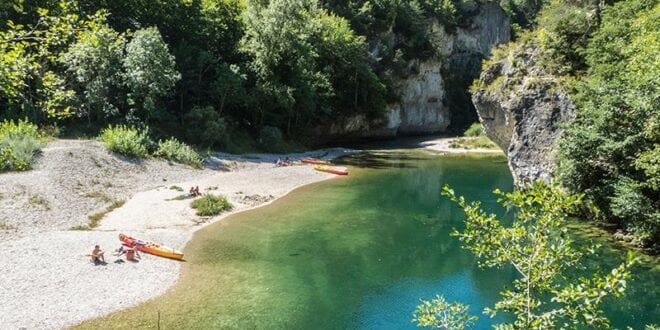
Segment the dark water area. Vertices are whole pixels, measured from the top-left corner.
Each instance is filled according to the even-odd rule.
[[[464,215],[455,205],[440,195],[441,187],[446,183],[468,199],[482,201],[484,208],[505,218],[507,214],[497,203],[491,192],[497,188],[508,192],[513,188],[511,175],[502,156],[440,156],[414,151],[387,151],[360,155],[343,161],[350,165],[351,175],[301,188],[268,206],[232,216],[198,232],[185,250],[188,257],[181,280],[165,295],[142,305],[84,325],[88,327],[154,327],[159,313],[162,328],[233,328],[316,329],[415,329],[411,316],[420,299],[430,299],[440,293],[450,301],[459,301],[471,306],[470,312],[479,316],[476,329],[486,328],[504,318],[491,319],[481,313],[484,307],[492,307],[499,298],[499,292],[516,277],[511,269],[485,270],[478,268],[473,255],[460,247],[460,242],[449,233],[463,227]],[[606,304],[607,313],[619,328],[628,325],[639,328],[648,323],[660,323],[658,268],[652,265],[638,268],[626,298]],[[613,267],[624,255],[606,242],[601,254],[588,260],[591,266]],[[585,242],[599,238],[584,236]]]

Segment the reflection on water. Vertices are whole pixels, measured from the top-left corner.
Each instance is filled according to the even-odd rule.
[[[497,302],[499,292],[515,275],[511,269],[478,270],[473,256],[461,248],[457,239],[449,235],[454,228],[462,229],[464,214],[440,195],[441,186],[448,183],[460,194],[482,202],[485,209],[506,217],[491,193],[492,189],[512,190],[511,176],[500,156],[466,156],[434,157],[422,152],[393,152],[362,155],[343,161],[360,167],[352,167],[350,176],[302,188],[266,207],[233,216],[199,232],[185,250],[189,260],[183,267],[183,276],[175,288],[162,297],[132,309],[83,325],[88,328],[127,327],[154,327],[159,311],[162,328],[230,328],[343,329],[347,328],[388,329],[412,328],[412,313],[420,298],[431,299],[437,294],[471,305],[475,314],[480,315],[478,329],[497,322],[482,315],[478,311]],[[620,324],[641,325],[653,321],[658,322],[655,272],[640,272],[645,277],[644,292],[631,287],[632,298],[608,306],[610,315]],[[614,262],[619,254],[613,253],[613,258],[603,258],[600,263]]]

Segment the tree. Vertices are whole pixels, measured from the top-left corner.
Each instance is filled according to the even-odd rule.
[[[57,118],[65,118],[73,115],[72,107],[75,96],[75,92],[67,84],[58,61],[59,57],[76,38],[79,32],[92,29],[93,27],[102,25],[106,16],[105,12],[99,11],[92,15],[82,18],[76,13],[78,9],[75,2],[61,1],[53,12],[42,8],[37,9],[38,18],[35,23],[28,25],[19,24],[12,21],[7,21],[7,31],[0,31],[0,97],[0,101],[6,104],[9,109],[18,112],[26,112],[32,116],[41,118],[45,114],[50,117]]]
[[[657,183],[657,163],[660,140],[660,71],[657,59],[660,52],[660,5],[651,0],[635,0],[619,2],[603,11],[603,24],[592,38],[586,50],[586,59],[589,69],[584,80],[576,86],[575,100],[578,107],[576,120],[567,128],[560,145],[560,176],[564,185],[573,191],[584,192],[591,208],[583,211],[600,220],[616,224],[624,231],[632,234],[639,245],[654,246],[660,239],[660,189]]]
[[[62,57],[62,62],[72,76],[82,94],[79,115],[86,115],[90,121],[93,114],[106,116],[118,114],[119,109],[114,103],[116,95],[113,95],[114,90],[121,87],[122,61],[125,43],[124,36],[113,30],[105,24],[97,25],[89,23],[90,29],[79,32],[77,40]]]
[[[123,63],[125,84],[129,91],[128,100],[132,113],[148,121],[151,115],[158,110],[158,102],[161,97],[168,95],[181,76],[176,70],[174,57],[169,52],[168,48],[157,29],[153,27],[136,31],[132,40],[126,45],[126,53]]]
[[[453,233],[463,242],[465,248],[474,253],[478,259],[480,267],[513,267],[519,276],[510,287],[501,292],[502,299],[491,309],[483,311],[492,317],[499,312],[512,313],[515,317],[514,323],[497,325],[497,329],[531,329],[572,328],[581,325],[600,328],[609,326],[609,322],[600,309],[600,305],[607,296],[619,297],[624,293],[627,281],[630,277],[630,268],[637,260],[630,252],[625,262],[607,274],[596,273],[590,278],[574,278],[575,271],[580,269],[580,260],[585,253],[574,248],[567,234],[566,223],[568,214],[580,205],[583,196],[568,195],[557,187],[538,181],[523,190],[506,193],[496,190],[500,204],[514,212],[514,218],[509,227],[494,215],[483,211],[479,202],[468,202],[462,197],[457,197],[452,189],[445,185],[443,194],[459,205],[467,216],[465,231]],[[444,305],[440,311],[444,312],[452,305]]]

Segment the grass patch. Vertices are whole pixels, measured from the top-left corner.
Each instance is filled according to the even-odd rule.
[[[145,158],[149,155],[148,148],[151,143],[149,136],[148,129],[138,129],[134,127],[122,125],[114,126],[111,125],[101,131],[100,138],[106,148],[111,151],[128,157],[140,159]]]
[[[0,172],[7,171],[22,171],[29,170],[34,157],[39,151],[42,146],[43,138],[39,132],[37,126],[25,120],[18,120],[17,122],[4,120],[6,121],[0,122]]]
[[[106,207],[104,211],[92,214],[93,215],[88,216],[89,223],[85,225],[82,225],[71,227],[70,230],[74,230],[83,231],[90,230],[98,226],[100,222],[107,214],[116,209],[124,205],[126,200],[115,200],[113,203]]]
[[[109,203],[114,201],[111,197],[105,194],[98,192],[91,192],[84,195],[84,197],[90,198],[97,199],[104,202]]]
[[[158,147],[154,155],[154,156],[180,163],[189,165],[198,168],[202,168],[202,159],[198,153],[194,149],[173,137],[166,140],[160,140],[158,143]]]
[[[476,149],[483,149],[496,150],[500,148],[497,145],[485,136],[480,136],[476,137],[467,137],[459,138],[452,140],[449,144],[449,148]]]
[[[170,186],[169,189],[172,190],[179,191],[181,192],[185,190],[183,188],[179,186],[173,185],[174,186]]]
[[[477,122],[475,123],[474,123],[464,132],[464,136],[467,137],[473,137],[484,136],[485,134],[484,129],[481,123]]]
[[[46,210],[50,210],[51,209],[50,204],[47,200],[40,196],[36,195],[29,195],[28,200],[29,204],[35,207],[40,207]]]
[[[225,211],[231,210],[233,207],[225,197],[206,194],[200,198],[195,200],[191,203],[191,207],[197,210],[197,215],[202,216],[210,216],[219,214]]]
[[[7,231],[13,230],[17,228],[12,225],[7,223],[2,222],[4,223],[0,223],[0,230]]]

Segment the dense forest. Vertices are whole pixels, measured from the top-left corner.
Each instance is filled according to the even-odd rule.
[[[256,140],[268,145],[279,139],[303,140],[315,126],[356,113],[378,118],[388,101],[396,98],[390,82],[407,59],[434,56],[428,33],[429,18],[437,18],[450,29],[461,18],[453,1],[426,0],[416,1],[241,1],[237,0],[171,1],[84,1],[15,1],[0,8],[1,50],[4,70],[0,74],[0,115],[4,118],[27,118],[42,125],[56,123],[61,127],[78,131],[96,132],[109,123],[148,124],[156,133],[173,134],[199,146],[242,149]],[[400,41],[376,56],[370,53],[368,41],[390,29],[394,30]]]

